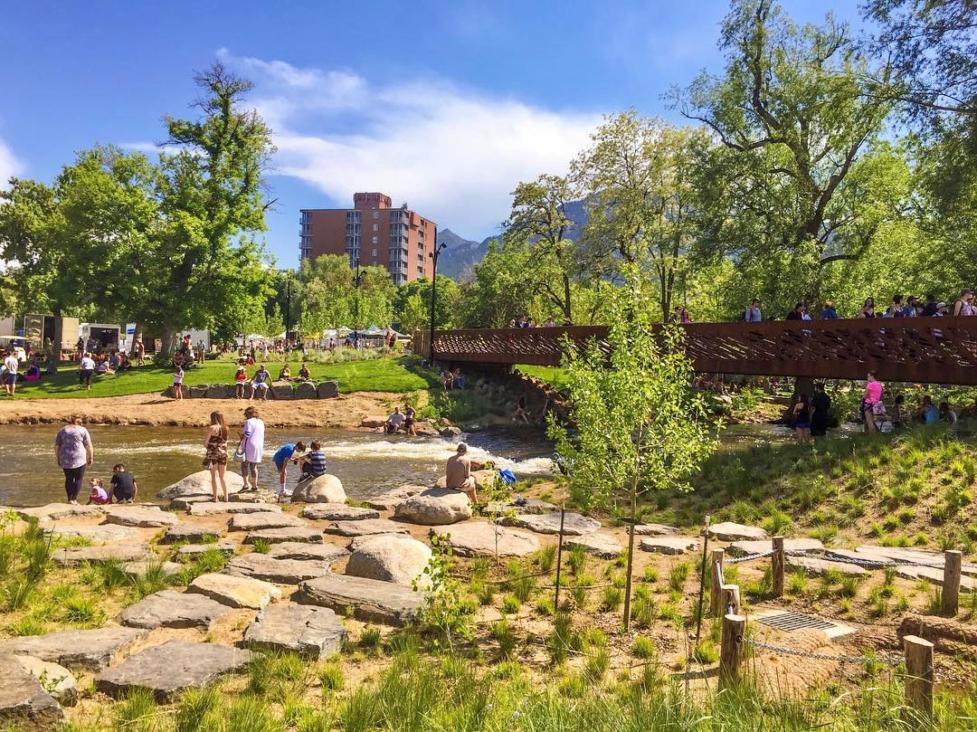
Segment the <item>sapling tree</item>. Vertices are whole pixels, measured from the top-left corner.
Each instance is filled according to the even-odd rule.
[[[682,330],[676,326],[655,326],[638,270],[628,269],[626,285],[613,295],[607,348],[593,341],[580,349],[567,348],[564,364],[574,430],[551,419],[548,430],[558,453],[570,467],[569,484],[572,497],[580,506],[626,511],[632,528],[637,520],[638,506],[645,494],[658,491],[690,489],[688,481],[716,446],[715,426],[707,422],[703,397],[694,390],[692,364],[683,351]],[[623,627],[629,631],[635,532],[629,529]]]

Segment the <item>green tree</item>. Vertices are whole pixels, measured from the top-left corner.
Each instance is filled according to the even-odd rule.
[[[570,467],[570,493],[580,505],[618,509],[623,501],[632,526],[636,520],[639,499],[648,492],[688,488],[688,480],[717,444],[706,417],[703,399],[692,387],[692,362],[682,353],[681,330],[671,325],[657,330],[645,302],[647,286],[632,265],[624,271],[628,282],[611,298],[608,342],[609,354],[593,342],[580,352],[569,349],[563,363],[572,417],[577,429],[574,434],[551,417],[549,434],[555,441],[557,451]],[[624,613],[624,627],[629,630],[634,543],[633,531],[629,537]]]
[[[464,324],[468,327],[502,328],[507,326],[511,321],[527,314],[533,302],[533,294],[527,284],[527,274],[531,257],[529,244],[525,239],[510,237],[502,240],[494,240],[489,243],[485,257],[475,267],[474,280],[465,288],[463,299]]]
[[[419,278],[398,288],[394,303],[394,318],[398,321],[401,331],[408,334],[417,329],[426,329],[430,327],[430,311],[432,291],[432,282],[425,278]],[[443,275],[437,275],[437,302],[435,310],[436,324],[438,328],[453,328],[459,325],[458,318],[461,296],[459,285],[452,279]]]
[[[323,330],[344,327],[363,329],[371,325],[383,326],[390,323],[393,315],[393,302],[396,290],[390,279],[389,273],[384,267],[364,267],[360,269],[361,278],[359,289],[355,285],[355,273],[345,255],[324,255],[313,260],[303,259],[297,276],[298,284],[302,294],[302,311],[298,324],[298,329],[304,337],[320,337]]]

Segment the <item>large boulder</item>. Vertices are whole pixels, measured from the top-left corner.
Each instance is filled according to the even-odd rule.
[[[338,387],[338,383],[334,381],[326,381],[328,382],[323,382],[317,385],[316,390],[318,398],[322,399],[338,397],[339,393]]]
[[[381,428],[386,424],[387,418],[384,416],[373,416],[361,418],[360,427],[364,428],[373,429]]]
[[[395,508],[395,518],[412,523],[430,526],[452,524],[470,519],[473,515],[470,500],[464,493],[448,489],[431,489],[421,494],[409,498]]]
[[[295,489],[291,497],[292,502],[325,503],[346,503],[347,498],[342,483],[335,475],[325,474],[311,480],[301,482]]]
[[[425,486],[406,484],[390,490],[366,500],[365,505],[377,510],[393,510],[408,498],[421,493],[426,490]]]
[[[188,397],[196,399],[201,398],[206,398],[209,387],[203,385],[198,386],[192,386],[185,390],[185,392]]]
[[[347,575],[396,583],[410,587],[414,581],[420,578],[432,555],[431,549],[425,544],[408,536],[398,535],[383,535],[362,543],[351,555],[346,568]]]
[[[475,465],[473,462],[471,475],[475,481],[477,489],[484,490],[493,487],[497,478],[497,474],[495,470],[489,469],[474,469]],[[441,476],[436,482],[435,487],[443,489],[447,487],[447,480],[446,476]]]
[[[216,385],[210,385],[207,389],[206,398],[211,399],[217,399],[234,398],[236,395],[236,386],[232,384],[220,384]]]
[[[317,398],[317,393],[316,386],[310,382],[299,382],[295,387],[293,395],[293,398],[298,399],[313,399]]]
[[[211,474],[209,470],[200,470],[161,490],[158,494],[160,498],[167,499],[193,495],[212,495]],[[229,493],[236,493],[243,489],[243,478],[238,474],[229,470],[225,473],[225,480]]]
[[[272,397],[277,400],[288,400],[293,398],[293,389],[290,382],[282,381],[277,381],[272,383],[270,390]]]

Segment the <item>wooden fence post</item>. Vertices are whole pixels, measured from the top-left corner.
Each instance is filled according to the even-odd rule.
[[[555,589],[554,613],[559,612],[559,600],[562,562],[562,556],[564,533],[565,505],[561,505],[560,527],[558,537],[557,559]]]
[[[907,706],[925,719],[932,715],[934,674],[933,669],[933,644],[918,636],[908,635],[904,637],[904,651],[907,677],[905,683],[905,699]]]
[[[772,582],[773,596],[778,598],[783,596],[784,590],[785,559],[784,542],[784,537],[777,536],[772,539],[773,554],[771,556]]]
[[[724,584],[723,573],[724,549],[713,549],[711,556],[711,576],[710,613],[711,617],[722,617],[725,613],[725,608],[722,607],[722,585]]]
[[[944,616],[953,617],[957,614],[959,603],[959,593],[961,580],[962,558],[962,552],[957,550],[947,550],[945,554],[945,561],[942,591],[942,605],[941,609]]]
[[[719,690],[735,685],[740,681],[740,668],[744,655],[743,651],[746,626],[746,617],[731,613],[724,615],[722,629],[719,675]]]
[[[732,584],[724,584],[721,589],[722,591],[722,604],[724,613],[731,613],[739,616],[741,609],[740,591],[738,585]]]

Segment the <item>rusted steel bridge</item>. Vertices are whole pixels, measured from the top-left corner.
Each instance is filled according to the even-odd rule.
[[[977,385],[977,317],[921,318],[713,323],[696,323],[679,326],[685,330],[685,349],[697,372],[837,379],[864,379],[870,369],[883,381]],[[451,363],[559,365],[568,338],[576,347],[594,338],[606,348],[606,326],[511,329],[444,330],[434,332],[434,359]],[[429,353],[428,333],[416,334],[414,343],[415,353]]]

